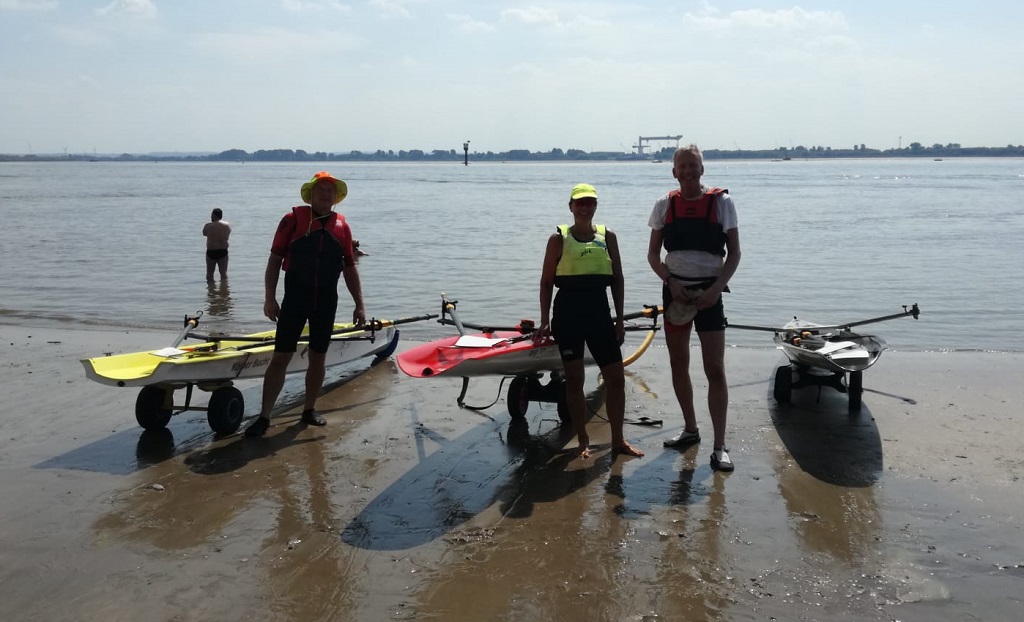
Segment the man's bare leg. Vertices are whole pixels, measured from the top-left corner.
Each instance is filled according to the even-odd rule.
[[[284,385],[287,368],[294,353],[289,352],[285,353],[275,352],[265,374],[262,395],[262,400],[260,416],[270,420],[273,408]]]
[[[714,448],[721,448],[725,446],[728,400],[728,387],[724,364],[725,344],[725,330],[712,332],[698,333],[701,344],[704,370],[708,380],[708,406],[714,430]]]
[[[284,384],[288,364],[293,356],[291,352],[275,352],[265,373],[262,394],[261,414],[246,428],[244,435],[252,437],[258,437],[263,435],[268,429],[273,408]]]
[[[305,389],[304,410],[308,411],[315,409],[316,402],[323,385],[325,374],[325,365],[326,353],[318,353],[311,350],[307,351],[308,361],[308,365],[305,378]]]
[[[665,331],[667,347],[669,351],[673,388],[684,418],[685,431],[695,432],[698,430],[695,412],[692,383],[689,373],[690,353],[689,344],[692,324],[683,330],[672,332]]]

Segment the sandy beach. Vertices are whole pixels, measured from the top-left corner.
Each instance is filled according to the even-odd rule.
[[[162,432],[142,432],[133,415],[137,390],[106,387],[86,380],[79,358],[163,347],[174,336],[145,332],[0,325],[5,402],[0,457],[0,620],[13,621],[402,620],[874,620],[931,621],[1020,619],[1024,542],[1018,520],[1024,511],[1019,434],[1024,354],[890,351],[864,375],[863,410],[851,416],[844,396],[830,389],[803,388],[782,408],[771,397],[770,378],[783,356],[774,349],[729,349],[730,447],[737,469],[729,475],[710,471],[710,424],[705,406],[697,409],[705,443],[682,451],[661,447],[682,423],[671,389],[666,350],[659,344],[627,369],[627,418],[664,420],[664,426],[627,425],[626,437],[648,453],[643,459],[611,458],[600,388],[592,378],[590,436],[599,446],[590,461],[572,459],[553,404],[531,404],[525,429],[511,429],[498,379],[473,380],[466,402],[494,406],[480,411],[458,408],[459,379],[409,379],[391,360],[334,375],[318,405],[329,425],[307,429],[294,411],[302,383],[289,380],[275,424],[264,439],[214,438],[202,412],[183,412]],[[259,380],[239,383],[251,417],[259,400]],[[699,396],[707,385],[694,369]]]

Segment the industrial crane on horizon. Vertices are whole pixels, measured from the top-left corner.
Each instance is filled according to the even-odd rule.
[[[668,141],[672,140],[676,141],[676,149],[679,145],[679,141],[682,137],[682,135],[676,135],[672,136],[639,136],[638,139],[637,144],[632,146],[633,148],[637,150],[637,155],[650,155],[646,150],[649,149],[651,141]]]

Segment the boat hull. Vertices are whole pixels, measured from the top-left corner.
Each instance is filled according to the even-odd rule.
[[[883,340],[875,336],[856,333],[848,330],[822,326],[798,320],[785,324],[782,330],[776,332],[774,341],[792,363],[805,367],[820,369],[838,373],[857,372],[868,369],[877,361],[886,346]]]
[[[177,388],[195,384],[210,383],[215,384],[235,380],[262,377],[274,353],[274,343],[260,344],[259,339],[273,339],[275,331],[268,331],[245,336],[245,340],[225,340],[150,351],[91,358],[81,360],[88,378],[103,385],[127,387],[163,386]],[[349,324],[337,324],[326,355],[326,366],[333,366],[380,354],[392,348],[399,332],[392,324],[371,332],[356,328]],[[301,342],[287,369],[288,373],[303,371],[308,367],[308,347]]]
[[[552,340],[538,345],[520,333],[500,331],[462,336],[454,336],[414,347],[397,355],[396,359],[400,369],[410,376],[420,378],[439,376],[449,376],[466,378],[492,375],[523,376],[563,370],[557,345]],[[588,353],[585,364],[594,364]]]

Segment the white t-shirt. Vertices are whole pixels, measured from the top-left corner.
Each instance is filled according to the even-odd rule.
[[[665,256],[664,262],[672,274],[678,277],[686,277],[694,281],[717,277],[721,271],[724,261],[723,257],[702,251],[688,250],[669,251]],[[715,207],[718,221],[726,232],[738,228],[738,223],[735,205],[729,194],[723,193],[717,196]],[[669,205],[669,195],[667,194],[656,201],[647,225],[655,230],[663,229]]]

